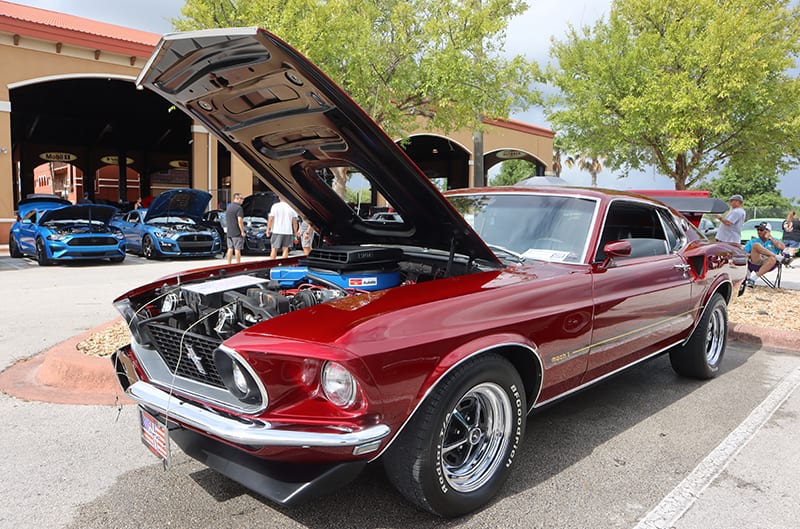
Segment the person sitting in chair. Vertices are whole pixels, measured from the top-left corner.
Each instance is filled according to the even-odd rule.
[[[771,236],[772,225],[767,222],[763,222],[756,226],[758,237],[752,239],[745,244],[744,249],[748,255],[750,269],[756,271],[756,278],[752,278],[748,279],[748,284],[752,287],[757,278],[761,277],[766,273],[772,270],[778,264],[782,251],[785,247],[783,243]]]

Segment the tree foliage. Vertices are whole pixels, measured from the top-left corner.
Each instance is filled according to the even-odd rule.
[[[260,26],[274,33],[304,54],[334,80],[391,135],[404,136],[419,127],[418,117],[427,117],[426,126],[446,133],[463,128],[474,129],[480,127],[480,116],[508,117],[511,111],[527,109],[538,97],[528,89],[538,74],[537,65],[521,56],[508,58],[503,53],[508,20],[528,9],[523,0],[231,0],[187,0],[181,18],[171,21],[178,30],[220,27]]]
[[[741,194],[745,199],[746,208],[754,207],[765,208],[780,208],[788,210],[791,206],[791,201],[783,197],[777,189],[780,177],[773,169],[756,166],[750,166],[744,167],[734,163],[727,166],[721,171],[719,176],[711,181],[708,187],[712,196],[727,201],[733,194]]]
[[[771,173],[783,172],[800,160],[800,82],[791,69],[800,50],[800,9],[789,0],[615,0],[608,18],[591,27],[570,28],[564,41],[554,41],[550,54],[558,63],[548,69],[548,78],[560,92],[546,103],[546,113],[555,130],[563,135],[564,148],[571,152],[588,152],[606,155],[608,165],[625,173],[651,165],[674,180],[676,189],[688,188],[729,163],[769,168]]]
[[[525,160],[507,160],[502,162],[500,171],[490,182],[490,186],[502,186],[513,185],[524,179],[535,175],[536,168],[534,164]]]

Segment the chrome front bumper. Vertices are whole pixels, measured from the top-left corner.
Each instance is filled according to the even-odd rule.
[[[139,379],[128,387],[125,392],[135,401],[145,407],[168,417],[171,421],[187,425],[214,436],[234,443],[257,447],[273,446],[311,448],[332,448],[353,447],[353,454],[358,455],[373,452],[379,447],[381,440],[391,432],[388,426],[380,424],[359,431],[335,433],[309,432],[278,429],[268,422],[257,420],[246,422],[223,416],[195,405]]]

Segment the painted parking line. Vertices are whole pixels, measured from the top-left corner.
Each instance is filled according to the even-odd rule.
[[[780,382],[762,403],[733,431],[678,485],[652,510],[636,525],[634,529],[669,529],[684,515],[706,489],[728,465],[733,459],[764,425],[774,413],[800,385],[800,368],[797,368]]]

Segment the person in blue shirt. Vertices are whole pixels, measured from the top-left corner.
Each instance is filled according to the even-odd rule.
[[[744,249],[748,254],[751,268],[759,267],[756,271],[756,276],[759,277],[772,270],[776,265],[782,251],[785,247],[783,243],[771,236],[772,225],[767,222],[763,222],[756,226],[758,237],[752,239],[745,244]],[[755,278],[747,280],[751,285],[755,282]]]

